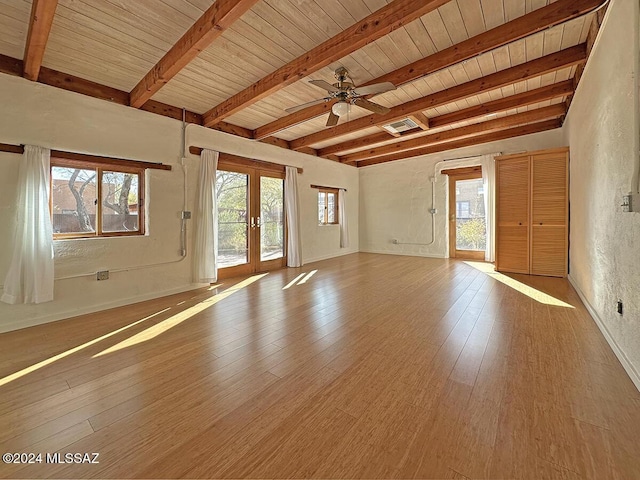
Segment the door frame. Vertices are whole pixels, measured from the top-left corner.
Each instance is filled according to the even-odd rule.
[[[457,209],[456,200],[456,181],[461,180],[465,180],[482,179],[482,170],[473,169],[477,171],[462,170],[459,174],[452,169],[447,172],[449,179],[449,216],[448,220],[449,230],[449,258],[456,258],[474,260],[485,260],[486,250],[479,251],[469,250],[458,250],[456,240],[457,225],[456,218]]]
[[[260,248],[261,244],[260,227],[256,219],[260,217],[261,212],[260,197],[260,177],[278,178],[284,180],[285,176],[284,172],[273,169],[249,166],[231,161],[218,162],[218,170],[234,172],[248,175],[247,205],[248,209],[246,217],[248,233],[247,237],[248,259],[247,263],[234,266],[218,268],[218,280],[274,270],[285,267],[287,263],[287,221],[284,206],[284,182],[283,185],[283,214],[284,226],[283,242],[284,256],[277,259],[262,261]]]

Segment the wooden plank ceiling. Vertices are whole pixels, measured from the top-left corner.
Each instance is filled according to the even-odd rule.
[[[189,111],[188,121],[357,166],[361,166],[560,127],[594,39],[605,0],[356,0],[94,0],[0,0],[0,71],[178,118],[183,107]],[[391,81],[399,88],[371,99],[392,111],[382,116],[356,106],[333,128],[324,127],[331,102],[289,114],[284,110],[322,97],[327,93],[307,82],[313,78],[335,83],[334,70],[344,66],[357,85]],[[398,138],[384,131],[380,126],[413,115],[419,126]]]

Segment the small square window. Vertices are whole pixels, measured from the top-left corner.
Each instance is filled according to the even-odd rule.
[[[319,189],[318,194],[318,216],[319,224],[321,225],[338,224],[338,189]]]

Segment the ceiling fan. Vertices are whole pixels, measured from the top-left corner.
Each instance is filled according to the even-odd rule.
[[[392,82],[385,82],[359,87],[355,86],[345,67],[340,67],[335,72],[335,77],[338,83],[331,84],[324,80],[311,80],[309,83],[326,90],[328,94],[326,97],[316,100],[294,107],[284,110],[288,113],[294,113],[307,107],[336,99],[339,99],[332,107],[327,121],[326,126],[336,126],[340,117],[346,115],[350,110],[350,106],[353,104],[379,114],[386,114],[391,110],[388,108],[363,98],[364,96],[378,94],[397,89]]]

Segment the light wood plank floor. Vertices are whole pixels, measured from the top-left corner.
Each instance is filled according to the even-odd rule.
[[[494,275],[461,261],[366,254],[356,254],[262,276],[226,281],[217,289],[192,292],[0,335],[0,452],[99,452],[99,464],[0,465],[1,477],[126,478],[218,477],[223,478],[423,478],[640,479],[640,396],[566,279]]]

